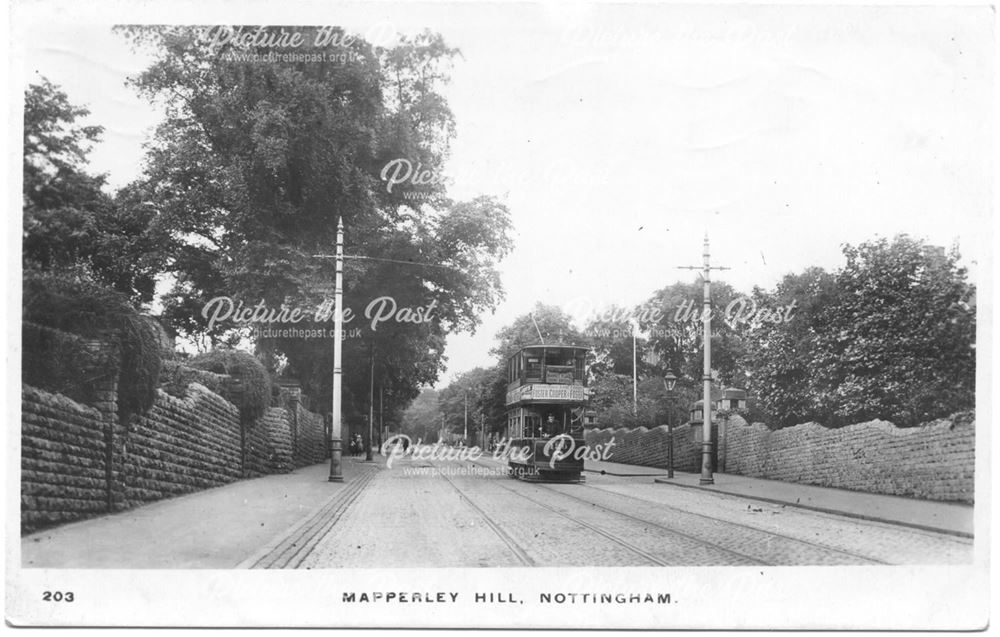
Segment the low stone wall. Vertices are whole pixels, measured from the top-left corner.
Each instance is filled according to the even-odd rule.
[[[274,406],[248,431],[241,430],[239,411],[233,404],[198,383],[191,383],[183,397],[176,397],[159,390],[153,407],[145,415],[132,417],[128,423],[118,422],[117,397],[113,383],[97,392],[99,400],[94,406],[82,405],[66,397],[22,385],[22,471],[21,506],[22,532],[114,511],[232,482],[241,478],[287,472],[296,467],[323,461],[325,453],[323,418],[294,404],[295,411]]]
[[[624,428],[591,430],[585,433],[586,444],[591,447],[600,444],[602,449],[606,449],[609,442],[614,441],[607,459],[611,462],[663,468],[667,468],[669,434],[667,425],[651,428],[640,427],[632,430]],[[674,468],[679,471],[689,471],[694,472],[700,470],[700,427],[693,427],[688,424],[673,427],[674,447]]]
[[[975,425],[970,417],[955,417],[912,428],[897,428],[891,423],[878,420],[831,430],[813,422],[774,431],[759,423],[751,425],[739,416],[730,416],[723,426],[720,467],[727,473],[876,493],[972,503],[974,499]],[[614,443],[608,461],[661,468],[667,467],[667,426],[652,428],[591,430],[586,433],[587,446],[606,445],[613,437]],[[701,466],[701,427],[685,424],[674,428],[674,466],[677,471],[698,472]],[[717,424],[712,435],[718,437]]]
[[[730,418],[727,434],[727,472],[750,476],[878,493],[973,503],[974,497],[975,422],[960,418],[947,419],[912,428],[897,428],[891,423],[878,420],[831,430],[812,422],[770,432],[763,424],[747,424],[742,418]]]

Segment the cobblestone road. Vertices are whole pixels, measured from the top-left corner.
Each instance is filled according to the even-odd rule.
[[[492,461],[473,463],[401,460],[390,469],[374,469],[361,488],[350,491],[291,533],[270,555],[263,556],[254,566],[264,568],[605,566],[958,564],[972,562],[973,541],[960,537],[776,505],[726,495],[653,483],[651,478],[626,478],[588,474],[586,484],[536,484],[509,479],[501,465]]]

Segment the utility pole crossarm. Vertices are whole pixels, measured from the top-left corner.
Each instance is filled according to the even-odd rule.
[[[460,272],[465,272],[460,268],[442,264],[397,259],[393,259],[380,257],[374,257],[363,255],[341,255],[344,260],[350,259],[376,261],[409,265],[440,268]],[[337,258],[337,255],[321,254],[313,254],[312,258]]]

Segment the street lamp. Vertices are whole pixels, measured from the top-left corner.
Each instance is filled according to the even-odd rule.
[[[674,391],[676,385],[677,379],[672,370],[668,370],[663,379],[665,389],[667,394],[668,402],[667,418],[668,434],[668,479],[674,477],[674,469],[673,448],[674,444],[673,437],[673,421],[672,414]]]

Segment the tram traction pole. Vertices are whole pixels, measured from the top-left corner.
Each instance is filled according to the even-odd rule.
[[[343,482],[342,468],[341,425],[342,344],[341,340],[343,327],[342,299],[343,291],[342,283],[343,263],[343,228],[342,218],[338,217],[336,240],[335,277],[334,338],[334,351],[332,387],[332,418],[330,440],[330,472],[328,482]]]
[[[727,270],[731,268],[710,265],[709,239],[706,231],[704,239],[703,264],[700,268],[696,266],[678,266],[679,269],[702,270],[703,288],[703,309],[702,313],[703,331],[703,395],[702,424],[703,434],[701,475],[699,483],[703,485],[714,484],[712,462],[712,419],[711,396],[711,309],[710,274],[711,270]]]
[[[334,309],[334,354],[332,388],[332,408],[329,446],[330,450],[330,474],[328,480],[332,482],[343,482],[342,467],[342,378],[343,300],[343,266],[345,258],[417,266],[458,270],[452,266],[434,263],[425,263],[362,255],[343,255],[344,239],[344,227],[342,217],[338,217],[336,235]],[[371,409],[372,393],[369,399],[370,406],[368,452],[367,460],[371,460],[372,422]],[[314,254],[313,258],[331,258],[329,254]]]

